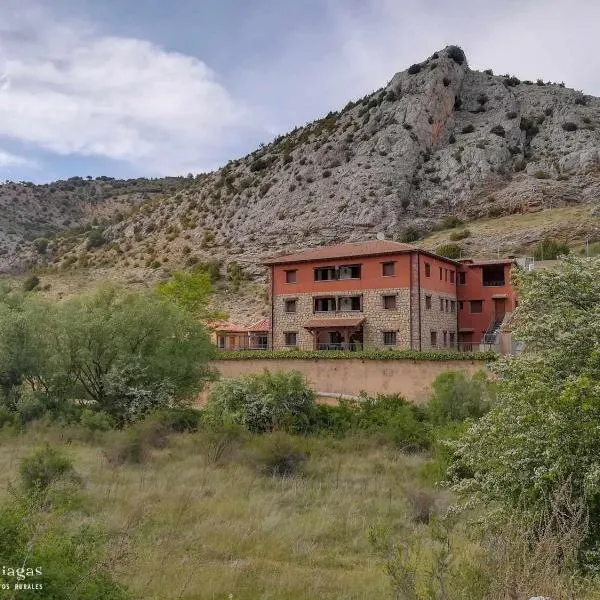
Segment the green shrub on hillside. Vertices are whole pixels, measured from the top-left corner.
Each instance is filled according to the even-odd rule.
[[[569,254],[570,250],[566,244],[558,242],[550,238],[545,238],[533,247],[533,257],[537,260],[555,260],[560,256]]]
[[[67,478],[72,478],[75,474],[73,467],[72,461],[57,450],[47,446],[23,459],[20,466],[20,473],[23,487],[27,491],[42,491],[59,480]]]
[[[453,259],[461,258],[463,249],[459,244],[449,243],[438,247],[435,251],[438,255]]]
[[[450,234],[449,239],[452,241],[458,241],[470,237],[471,233],[469,229],[461,229]]]
[[[297,438],[281,431],[274,431],[256,440],[251,456],[251,461],[259,473],[265,475],[273,477],[291,477],[300,473],[303,465],[309,456]]]

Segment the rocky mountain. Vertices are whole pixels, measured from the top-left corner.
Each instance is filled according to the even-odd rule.
[[[572,245],[587,239],[600,239],[600,100],[555,83],[522,81],[514,76],[472,71],[462,50],[453,45],[395,75],[385,87],[319,120],[296,129],[215,172],[188,178],[148,199],[124,194],[117,196],[133,208],[128,216],[101,231],[100,243],[90,245],[80,231],[57,237],[41,257],[53,269],[100,268],[130,273],[131,277],[146,280],[162,277],[175,266],[216,259],[239,266],[253,279],[264,273],[258,263],[264,254],[334,242],[367,239],[382,231],[388,238],[429,244],[429,233],[444,226],[450,215],[469,223],[470,237],[461,242],[465,254],[485,255],[523,251],[542,237],[551,234]],[[518,235],[509,226],[495,230],[471,228],[471,223],[505,219],[510,215],[523,215]],[[527,226],[529,216],[543,210],[548,219],[531,219],[532,227]],[[51,213],[53,223],[62,218],[57,206]],[[571,215],[567,218],[550,218],[550,214]]]

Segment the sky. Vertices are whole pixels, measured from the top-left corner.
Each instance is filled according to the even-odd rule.
[[[600,55],[597,51],[597,26],[600,21],[600,1],[589,0],[349,0],[0,0],[0,180],[45,182],[72,176],[153,177],[209,171],[255,149],[258,145],[385,85],[395,74],[451,43],[464,48],[471,68],[514,74],[524,79],[557,81],[600,97]]]

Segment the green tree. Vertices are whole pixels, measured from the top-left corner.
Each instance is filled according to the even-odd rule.
[[[159,283],[157,290],[160,295],[168,299],[198,319],[205,319],[226,318],[226,314],[209,308],[214,292],[212,280],[212,273],[200,265],[189,271],[176,271],[168,282]]]
[[[497,502],[513,511],[523,506],[540,515],[549,510],[548,504],[558,488],[568,482],[575,497],[583,499],[590,514],[590,535],[588,545],[600,540],[600,383],[600,259],[567,257],[558,269],[515,273],[514,278],[520,302],[516,317],[516,335],[526,344],[523,353],[498,362],[498,399],[488,414],[472,426],[454,448],[456,461],[452,471],[455,490],[487,502]]]

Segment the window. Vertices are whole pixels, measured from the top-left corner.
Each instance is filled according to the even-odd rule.
[[[425,308],[427,309],[431,309],[432,305],[432,297],[430,296],[425,296]]]
[[[286,270],[285,273],[285,277],[286,283],[296,283],[297,281],[297,270]]]
[[[430,343],[431,347],[437,347],[437,332],[435,331],[431,331],[430,334]]]
[[[449,301],[447,298],[445,301],[445,312],[449,312]]]
[[[447,331],[443,331],[443,346],[446,347],[447,347]]]
[[[483,311],[483,301],[481,300],[472,300],[474,301],[470,301],[470,312],[473,313],[482,313]]]
[[[459,301],[458,304],[459,306],[459,310],[463,310],[464,308],[464,301]]]
[[[444,278],[447,283],[448,280],[448,270],[446,269],[444,269]]]
[[[465,285],[466,283],[466,273],[464,272],[459,272],[458,275],[458,283],[461,285]]]
[[[361,311],[362,307],[361,296],[343,296],[338,298],[338,311]]]
[[[387,310],[395,310],[396,308],[396,295],[385,295],[387,296],[383,296],[383,308]]]
[[[439,275],[440,281],[443,280],[443,268],[441,267],[439,267]]]
[[[284,336],[285,344],[286,347],[293,347],[297,346],[297,332],[284,332]]]
[[[334,312],[336,309],[336,303],[335,298],[331,297],[325,298],[314,298],[314,312]]]
[[[384,346],[396,346],[397,342],[397,332],[395,331],[384,331],[383,334],[383,340]]]
[[[454,271],[450,271],[450,283],[454,283],[455,281],[455,273]]]
[[[455,345],[455,333],[453,332],[449,332],[449,345],[452,349]]]
[[[382,276],[386,277],[390,277],[395,275],[395,262],[385,262],[383,263],[382,264]]]
[[[324,267],[320,268],[316,268],[314,271],[314,281],[325,281],[332,280],[336,279],[336,269],[333,267]]]
[[[225,347],[225,337],[223,336],[218,336],[218,346],[220,349],[224,349]]]
[[[431,273],[431,267],[429,263],[425,263],[425,275],[426,277],[430,277]]]
[[[440,305],[440,311],[443,312],[444,310],[444,299],[442,298],[439,299]]]
[[[494,265],[492,266],[484,266],[482,269],[482,280],[483,286],[488,287],[495,287],[504,286],[505,284],[504,265]]]
[[[453,300],[451,300],[450,303],[450,311],[451,313],[455,313],[456,309],[456,302]]]
[[[345,265],[340,267],[339,266],[338,275],[338,279],[342,280],[343,279],[360,279],[361,275],[361,265]]]
[[[297,300],[295,299],[289,299],[285,300],[285,312],[288,313],[293,313],[297,312]]]

